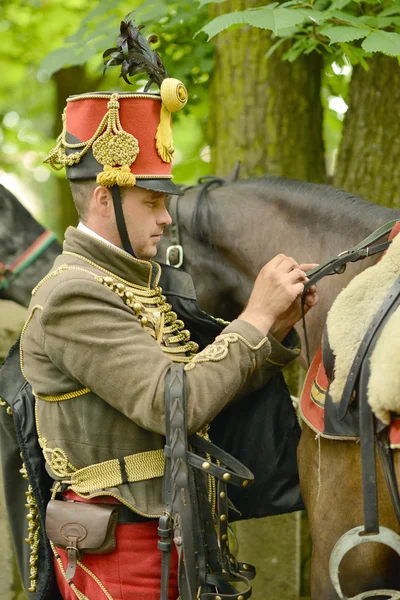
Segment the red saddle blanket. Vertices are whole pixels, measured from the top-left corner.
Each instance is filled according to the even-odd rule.
[[[320,346],[308,371],[301,395],[300,404],[300,415],[308,426],[323,437],[342,440],[356,440],[358,436],[346,435],[331,435],[324,433],[324,411],[326,394],[328,386],[328,381],[322,360],[322,350]],[[391,448],[400,448],[400,415],[392,419],[389,435]],[[400,231],[400,223],[397,223],[391,232],[390,239],[393,239]]]

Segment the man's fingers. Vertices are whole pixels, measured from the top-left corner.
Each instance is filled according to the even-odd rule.
[[[311,308],[317,304],[319,300],[319,297],[317,293],[313,294],[307,294],[305,302],[305,305],[310,308]]]
[[[299,268],[304,271],[308,271],[313,269],[318,266],[318,263],[309,263],[311,264],[306,263],[305,264],[301,264],[300,263]]]
[[[304,290],[304,284],[300,282],[298,283],[297,283],[293,286],[293,290],[296,294],[296,297],[301,296]]]
[[[294,282],[300,281],[301,282],[306,282],[307,280],[304,271],[297,267],[293,269],[288,273],[288,277],[289,281]],[[304,290],[304,285],[303,288]]]

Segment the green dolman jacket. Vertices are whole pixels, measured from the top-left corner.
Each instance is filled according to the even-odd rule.
[[[299,349],[288,349],[271,338],[263,337],[259,330],[243,320],[235,320],[226,327],[213,343],[200,352],[182,323],[171,309],[158,284],[161,268],[156,262],[135,259],[124,252],[71,226],[66,233],[63,253],[57,258],[52,269],[33,291],[28,318],[23,331],[21,343],[21,365],[25,377],[32,386],[36,399],[36,416],[39,439],[49,472],[54,479],[66,482],[82,497],[113,496],[143,516],[156,517],[162,513],[161,485],[162,479],[164,434],[164,379],[172,361],[185,363],[187,390],[187,416],[189,432],[195,432],[203,428],[248,385],[253,388],[262,386],[276,369],[298,355]]]

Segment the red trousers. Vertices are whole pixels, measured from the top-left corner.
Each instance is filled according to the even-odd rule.
[[[158,535],[157,531],[158,520],[148,522],[135,524],[118,524],[116,528],[116,535],[117,547],[113,553],[102,555],[84,554],[81,562],[92,571],[105,587],[113,600],[160,600],[161,554],[157,547]],[[90,600],[107,600],[107,597],[96,582],[84,571],[78,566],[73,581],[77,588]],[[174,548],[171,560],[171,568],[168,600],[177,600],[179,593],[177,583],[177,554]],[[55,569],[58,586],[64,600],[76,600],[76,596],[64,577],[55,558]],[[67,566],[66,553],[62,550],[58,549],[65,570]]]

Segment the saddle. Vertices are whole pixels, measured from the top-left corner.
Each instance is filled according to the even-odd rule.
[[[382,371],[383,364],[378,361],[388,360],[388,349],[382,353],[381,337],[387,340],[393,318],[400,314],[400,265],[399,261],[400,235],[382,261],[352,281],[337,299],[329,314],[322,345],[309,370],[302,399],[302,412],[307,414],[306,422],[314,428],[317,424],[323,436],[344,439],[360,439],[364,524],[348,531],[338,540],[331,554],[329,567],[331,580],[339,598],[344,600],[339,578],[340,563],[349,550],[364,543],[379,542],[390,547],[400,555],[400,535],[379,524],[376,466],[376,447],[397,518],[400,524],[400,499],[390,447],[387,402],[384,411],[373,398],[371,383],[374,379],[376,391],[377,372]],[[350,600],[364,600],[380,595],[393,599],[400,597],[400,592],[392,590],[375,590],[358,595]],[[397,400],[398,394],[397,388],[391,395]],[[320,413],[324,407],[322,420]],[[380,414],[385,422],[379,419]]]

